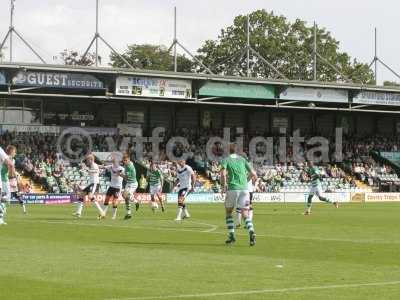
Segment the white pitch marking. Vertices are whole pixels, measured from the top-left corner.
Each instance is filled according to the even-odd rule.
[[[330,285],[320,286],[298,287],[293,288],[271,289],[252,290],[242,291],[225,292],[209,293],[187,294],[176,295],[166,296],[149,296],[143,297],[121,298],[112,298],[107,300],[153,300],[174,299],[197,298],[203,298],[223,296],[248,295],[256,294],[279,293],[286,293],[304,291],[314,290],[337,289],[355,288],[371,286],[377,286],[396,285],[400,284],[400,281],[392,281],[390,282],[384,282],[366,283],[352,284]]]
[[[191,222],[192,224],[205,225],[209,226],[210,228],[209,229],[201,230],[186,229],[184,228],[181,229],[177,228],[153,227],[140,226],[140,225],[127,226],[119,225],[105,224],[97,223],[99,224],[87,223],[70,222],[58,221],[38,221],[36,222],[51,224],[56,224],[73,225],[82,226],[105,227],[119,228],[136,229],[158,230],[162,231],[193,232],[200,233],[198,232],[205,233],[214,233],[223,234],[219,232],[214,232],[218,227],[219,226],[205,223]]]
[[[29,220],[31,222],[36,222],[52,224],[64,224],[69,225],[88,226],[92,226],[120,228],[142,229],[151,230],[167,231],[188,232],[202,233],[221,234],[225,236],[226,232],[214,231],[219,227],[204,230],[182,229],[177,228],[155,227],[148,227],[136,225],[132,226],[126,226],[107,224],[101,224],[100,220],[98,224],[88,223],[69,222],[59,221],[39,221]],[[320,238],[312,237],[290,236],[271,234],[257,234],[258,237],[277,238],[281,238],[297,240],[327,241],[330,242],[340,242],[368,244],[380,243],[387,244],[400,244],[400,242],[396,241],[376,240],[372,239],[368,240],[355,240],[335,238]],[[240,232],[235,235],[242,236],[246,236],[249,234]],[[28,221],[27,219],[24,222]]]

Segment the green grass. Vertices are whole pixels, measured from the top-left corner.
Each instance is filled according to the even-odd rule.
[[[0,299],[133,299],[143,297],[150,299],[194,299],[297,299],[400,299],[400,204],[348,204],[337,210],[328,205],[320,204],[314,206],[314,214],[309,217],[302,216],[303,205],[260,204],[256,206],[255,223],[258,236],[256,248],[249,248],[247,232],[243,229],[238,230],[238,243],[231,247],[225,247],[224,242],[226,236],[223,205],[191,205],[192,219],[180,224],[174,223],[175,207],[170,205],[167,213],[153,215],[148,206],[142,207],[133,220],[96,221],[94,208],[86,208],[84,217],[79,220],[72,219],[73,206],[46,207],[40,206],[29,206],[29,215],[23,217],[18,206],[10,207],[7,219],[8,225],[0,228]],[[178,297],[178,295],[198,295],[194,297]],[[123,218],[122,205],[118,217]],[[378,285],[360,285],[378,282]],[[393,284],[380,285],[389,282]]]

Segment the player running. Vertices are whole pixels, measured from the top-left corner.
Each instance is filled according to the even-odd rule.
[[[305,212],[304,215],[311,215],[312,200],[314,196],[318,196],[319,200],[327,203],[333,203],[333,204],[337,209],[339,206],[338,202],[333,202],[331,201],[327,198],[322,196],[322,187],[320,179],[321,179],[321,174],[319,168],[313,165],[315,164],[311,161],[310,160],[308,170],[306,171],[310,179],[311,184],[308,198],[307,203],[307,207]]]
[[[187,209],[185,202],[186,198],[189,193],[194,191],[194,186],[196,181],[196,177],[194,171],[190,166],[186,164],[185,160],[179,160],[177,164],[177,179],[179,183],[178,200],[178,212],[175,221],[180,221],[186,218],[190,218],[190,215]]]
[[[132,200],[135,203],[136,211],[139,209],[139,202],[135,199],[134,195],[137,189],[138,185],[136,175],[136,171],[135,167],[128,154],[125,154],[122,161],[124,166],[124,173],[120,173],[120,175],[126,182],[124,191],[122,195],[125,201],[126,209],[126,214],[124,218],[126,220],[132,218],[131,204]]]
[[[84,205],[84,200],[86,196],[94,205],[95,205],[99,212],[100,216],[105,215],[100,205],[95,198],[95,193],[98,192],[99,186],[99,177],[100,169],[96,162],[95,163],[95,158],[93,154],[89,154],[86,159],[86,165],[84,164],[81,166],[89,173],[89,182],[87,186],[79,194],[77,211],[73,214],[78,218],[81,217]]]
[[[157,167],[154,161],[152,161],[150,165],[150,169],[148,175],[148,179],[150,188],[151,202],[151,207],[154,214],[155,211],[158,207],[157,202],[159,202],[162,210],[164,213],[165,209],[164,204],[163,202],[161,192],[162,194],[163,178],[161,172]]]
[[[15,169],[13,161],[9,157],[2,147],[0,147],[0,167],[1,169],[3,165],[7,166],[8,170],[9,176],[15,176]],[[0,225],[4,225],[8,224],[4,221],[4,218],[6,214],[6,204],[2,197],[0,199]],[[2,184],[0,184],[1,188]],[[16,148],[13,146],[12,146],[12,147]],[[7,147],[8,148],[11,146]]]
[[[99,216],[100,219],[105,218],[110,200],[111,200],[113,207],[112,219],[115,220],[117,215],[117,209],[119,196],[122,189],[123,177],[121,176],[124,172],[124,168],[119,164],[119,161],[116,156],[113,156],[111,165],[105,167],[106,170],[110,171],[111,175],[111,180],[110,185],[106,193],[103,210],[104,214]]]
[[[223,192],[226,192],[225,201],[226,217],[226,221],[228,232],[228,238],[225,243],[229,245],[236,243],[234,219],[232,215],[235,208],[240,207],[242,215],[245,219],[246,228],[249,232],[250,246],[254,246],[256,243],[256,236],[252,220],[249,216],[249,203],[250,205],[249,192],[247,186],[248,180],[251,178],[256,179],[257,175],[245,158],[239,156],[236,152],[236,144],[231,144],[229,148],[230,155],[222,161],[221,180],[221,184]]]

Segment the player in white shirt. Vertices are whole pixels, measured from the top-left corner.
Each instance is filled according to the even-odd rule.
[[[118,200],[122,189],[123,179],[124,169],[120,164],[116,156],[113,156],[112,165],[104,167],[111,173],[111,181],[108,189],[106,193],[106,199],[105,197],[103,212],[105,213],[100,217],[104,218],[106,215],[108,207],[110,200],[111,200],[113,206],[113,210],[112,219],[116,219]]]
[[[190,192],[194,191],[194,186],[196,181],[196,177],[194,171],[190,166],[186,164],[185,160],[180,160],[177,164],[177,179],[179,183],[178,200],[178,212],[175,221],[180,221],[185,218],[189,218],[190,216],[186,206],[185,201],[187,196]]]
[[[82,191],[79,196],[78,201],[78,206],[76,211],[74,214],[77,218],[81,217],[84,205],[85,197],[87,197],[95,205],[99,212],[99,215],[103,217],[104,213],[100,205],[95,198],[95,193],[97,193],[99,188],[99,176],[100,170],[99,166],[95,162],[95,156],[91,154],[87,156],[86,161],[87,164],[81,166],[89,173],[89,180],[88,184]]]
[[[2,167],[4,163],[8,168],[9,175],[13,177],[14,175],[15,177],[15,169],[13,161],[9,157],[5,152],[1,146],[0,149],[0,167]],[[0,203],[0,225],[6,225],[6,223],[4,220],[4,219],[6,212],[6,203],[4,203],[2,198],[1,196]],[[1,183],[0,185],[1,187]]]

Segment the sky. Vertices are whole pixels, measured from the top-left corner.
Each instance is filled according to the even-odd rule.
[[[249,13],[258,9],[265,9],[293,20],[297,18],[307,21],[311,25],[315,20],[319,26],[326,28],[341,44],[341,49],[363,62],[370,63],[374,56],[374,27],[378,28],[378,57],[400,73],[400,64],[398,60],[400,49],[400,41],[398,37],[398,20],[400,8],[400,0],[279,0],[100,0],[100,25],[99,29],[101,36],[118,51],[122,53],[128,44],[141,44],[145,43],[170,45],[173,38],[173,7],[177,7],[178,40],[191,51],[195,52],[206,39],[216,39],[222,28],[231,25],[235,16]],[[84,52],[94,35],[95,29],[95,0],[16,0],[14,24],[16,29],[43,57],[49,63],[59,63],[59,53],[65,49],[72,49]],[[14,61],[23,62],[38,62],[34,55],[14,36]],[[9,8],[10,0],[0,0],[0,42],[5,37],[9,26]],[[385,80],[396,80],[397,78],[380,65],[378,71],[378,82]],[[109,51],[107,47],[100,42],[100,55],[104,58],[103,65],[107,66]],[[6,49],[6,59],[8,59],[8,49]]]

